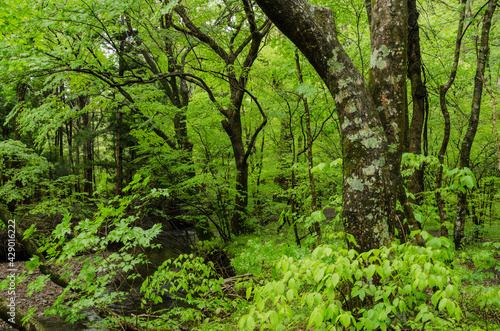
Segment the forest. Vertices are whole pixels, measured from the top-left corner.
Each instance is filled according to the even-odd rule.
[[[496,0],[1,0],[0,5],[0,320],[0,329],[35,330],[308,330],[500,330],[500,147],[497,123],[497,102],[500,98],[500,11]]]

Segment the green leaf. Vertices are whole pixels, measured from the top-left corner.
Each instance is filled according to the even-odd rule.
[[[332,278],[332,287],[335,287],[338,283],[340,279],[339,275],[337,274],[339,273],[335,273],[334,275],[333,273],[331,280]]]
[[[30,237],[32,233],[33,234],[36,230],[36,228],[34,224],[33,224],[26,230],[25,231],[23,236],[23,240],[24,240]]]
[[[318,165],[314,166],[311,170],[312,173],[327,171],[329,168],[329,166],[327,164],[323,163],[319,163]]]
[[[376,266],[372,264],[373,265],[371,265],[366,268],[365,269],[366,276],[367,280],[370,280],[373,276],[376,270]]]
[[[315,272],[314,277],[315,282],[319,283],[323,278],[325,271],[326,267],[322,267],[324,268],[319,269]]]
[[[343,313],[337,317],[337,321],[341,320],[340,321],[341,323],[345,328],[349,327],[349,326],[351,322],[351,318],[350,314],[346,313]]]
[[[306,302],[309,307],[312,307],[314,304],[314,295],[311,293],[309,293],[306,298]]]
[[[273,310],[272,309],[269,313],[269,319],[272,325],[272,326],[276,326],[280,322],[279,317],[277,312]]]
[[[254,320],[253,316],[249,316],[246,321],[246,325],[249,330],[254,330],[256,325],[255,321]]]
[[[276,285],[276,292],[281,295],[282,294],[284,293],[285,287],[284,283],[281,281],[279,281]]]
[[[439,303],[439,306],[438,307],[439,311],[443,310],[446,306],[449,300],[450,299],[444,298],[443,297]]]

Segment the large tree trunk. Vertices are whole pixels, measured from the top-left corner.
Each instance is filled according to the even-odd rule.
[[[368,10],[371,21],[372,51],[370,67],[371,71],[369,88],[338,40],[334,15],[331,9],[314,6],[303,0],[257,0],[258,4],[284,34],[293,41],[310,62],[326,84],[335,100],[340,119],[344,162],[343,173],[343,212],[346,231],[353,236],[357,242],[353,247],[360,252],[390,244],[396,228],[403,232],[402,222],[397,223],[396,200],[400,200],[410,221],[414,221],[407,203],[401,176],[400,165],[403,148],[402,142],[406,113],[406,72],[407,8],[406,1],[396,0],[372,1]],[[415,225],[411,223],[410,231]]]
[[[460,155],[460,164],[461,168],[470,167],[470,155],[471,149],[477,130],[479,119],[482,95],[483,87],[483,79],[489,53],[489,35],[491,27],[491,20],[497,5],[496,0],[491,0],[483,16],[483,25],[482,25],[480,45],[478,45],[477,60],[477,65],[474,83],[474,90],[472,99],[471,112],[467,131],[462,143]],[[458,196],[458,201],[457,212],[454,227],[454,238],[455,248],[459,250],[464,234],[465,224],[467,208],[468,208],[467,193],[459,191]]]
[[[406,29],[400,29],[407,26],[406,1],[375,1],[371,11],[372,31],[371,92],[338,40],[333,12],[331,9],[314,6],[303,0],[256,0],[259,5],[281,31],[294,42],[310,62],[326,84],[335,100],[341,124],[344,162],[343,175],[344,182],[343,187],[344,220],[347,232],[353,235],[357,242],[354,247],[359,251],[364,251],[384,245],[389,245],[394,235],[394,222],[396,215],[397,186],[401,184],[399,164],[402,150],[400,138],[406,104]]]

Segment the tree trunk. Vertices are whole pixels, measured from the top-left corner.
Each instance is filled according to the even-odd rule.
[[[232,145],[237,172],[236,179],[236,193],[234,211],[231,221],[231,227],[234,234],[239,235],[244,231],[244,220],[247,213],[248,197],[248,159],[254,147],[257,136],[267,122],[267,118],[257,101],[250,92],[246,90],[248,79],[248,74],[260,50],[260,46],[263,38],[270,29],[270,22],[266,21],[258,28],[253,7],[248,0],[242,0],[246,22],[250,29],[250,33],[244,42],[247,46],[241,45],[237,48],[234,41],[240,29],[229,42],[230,46],[228,52],[216,42],[213,38],[206,34],[192,22],[183,5],[177,6],[174,10],[180,17],[186,28],[179,30],[187,31],[194,37],[207,46],[220,58],[224,61],[226,73],[222,74],[227,80],[231,98],[230,107],[224,108],[217,103],[208,85],[203,87],[209,94],[211,99],[216,105],[220,112],[226,119],[220,122],[228,135]],[[242,135],[241,110],[243,99],[246,94],[254,100],[263,118],[261,125],[256,130],[245,148]],[[241,63],[241,67],[237,69],[235,64]],[[245,56],[240,56],[243,51],[247,52]]]
[[[12,327],[20,331],[46,331],[45,327],[32,317],[27,320],[28,321],[23,322],[27,315],[27,312],[17,307],[7,300],[0,296],[0,318]]]
[[[356,244],[350,246],[359,251],[364,251],[390,244],[396,227],[396,199],[402,200],[407,212],[412,211],[406,204],[400,169],[400,164],[403,147],[401,142],[406,112],[406,51],[407,29],[400,29],[407,26],[407,8],[406,1],[396,0],[373,1],[371,5],[371,32],[372,44],[370,90],[338,40],[334,15],[331,9],[314,6],[303,0],[257,0],[257,2],[280,30],[297,46],[310,62],[326,84],[335,100],[340,119],[344,162],[343,173],[343,211],[346,231],[354,237]]]
[[[313,161],[313,151],[312,153],[313,138],[311,133],[311,129],[310,110],[308,101],[307,97],[301,96],[304,106],[306,130],[306,134],[307,152],[306,156],[308,161],[308,169],[309,181],[311,193],[311,212],[317,211],[317,195],[314,177],[312,170],[314,166]],[[297,49],[295,53],[296,64],[299,81],[302,85],[303,81],[302,70],[301,71],[299,55]],[[317,244],[320,245],[322,236],[321,231],[320,222],[314,222],[313,226],[317,236]]]
[[[84,191],[87,195],[87,198],[91,198],[93,193],[93,160],[92,143],[92,139],[90,138],[92,129],[88,113],[84,112],[82,115],[82,122],[84,134],[86,135],[84,144],[83,145],[83,156],[84,178]],[[79,107],[81,111],[85,106],[86,101],[84,97],[79,97]]]
[[[443,138],[438,157],[440,164],[436,175],[435,196],[441,223],[441,236],[448,237],[448,229],[446,225],[448,218],[445,208],[445,204],[440,191],[442,184],[444,159],[450,136],[451,127],[450,122],[450,116],[447,107],[447,103],[446,96],[447,92],[454,82],[456,75],[460,56],[461,42],[463,37],[466,2],[468,0],[461,0],[462,9],[460,13],[460,18],[457,31],[457,36],[455,46],[453,66],[446,84],[440,86],[440,106],[444,121],[444,131]]]
[[[412,121],[409,129],[408,146],[408,153],[421,154],[422,133],[424,122],[424,117],[426,110],[426,104],[427,92],[425,84],[422,82],[421,73],[422,66],[421,59],[418,18],[419,14],[416,7],[416,0],[408,0],[408,77],[411,83],[411,91],[413,107]],[[424,165],[414,171],[413,175],[409,178],[408,185],[408,190],[416,197],[416,201],[411,201],[421,204],[421,194],[424,190]]]
[[[117,196],[121,195],[122,190],[123,174],[123,146],[121,130],[122,130],[122,113],[118,108],[116,115],[116,125],[115,140],[116,166],[116,174],[115,195]]]
[[[491,20],[497,5],[496,0],[491,0],[483,16],[483,22],[481,32],[481,39],[477,51],[477,65],[474,83],[474,90],[472,98],[471,113],[467,131],[462,143],[460,154],[460,164],[461,168],[470,167],[470,154],[472,146],[478,126],[483,88],[483,78],[488,59],[489,51],[489,37],[491,26]],[[454,227],[454,238],[455,248],[458,249],[461,247],[461,242],[464,236],[465,223],[466,219],[466,212],[468,207],[467,196],[467,192],[458,191],[458,198],[457,212]]]
[[[248,204],[248,166],[246,153],[242,138],[242,133],[240,113],[239,112],[235,112],[234,116],[227,121],[221,121],[224,129],[230,138],[231,144],[233,149],[233,153],[236,166],[236,191],[233,215],[231,219],[231,228],[233,234],[238,235],[246,231],[244,224],[246,213],[246,208]]]

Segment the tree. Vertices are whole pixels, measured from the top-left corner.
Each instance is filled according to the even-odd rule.
[[[246,230],[244,223],[247,214],[248,196],[248,171],[249,167],[248,160],[254,148],[257,137],[267,122],[267,118],[259,103],[247,89],[249,77],[249,72],[260,50],[262,41],[272,25],[267,19],[260,24],[251,4],[248,0],[242,0],[243,12],[239,5],[234,4],[225,8],[228,12],[226,17],[229,25],[229,39],[223,42],[230,46],[225,49],[222,44],[194,23],[183,5],[179,5],[174,9],[184,26],[179,26],[170,21],[172,27],[188,36],[192,36],[211,50],[223,64],[225,73],[210,70],[215,76],[219,76],[228,83],[230,98],[229,106],[224,107],[216,100],[212,91],[206,84],[200,84],[210,95],[210,99],[225,118],[221,123],[231,142],[236,168],[236,193],[234,205],[234,212],[231,219],[231,228],[233,233],[238,235]],[[263,118],[261,124],[254,131],[246,147],[243,139],[242,110],[243,99],[248,94],[256,104]],[[238,38],[245,23],[249,29],[248,34],[242,38]],[[202,72],[207,69],[197,68]],[[235,42],[240,41],[239,45]]]
[[[403,151],[403,136],[407,112],[406,105],[407,39],[408,11],[406,0],[380,0],[367,4],[371,36],[371,54],[369,83],[367,84],[339,42],[333,11],[329,8],[315,6],[304,0],[257,0],[258,4],[274,23],[301,51],[311,63],[334,97],[341,125],[344,162],[343,175],[343,212],[346,231],[356,239],[356,250],[363,251],[390,244],[396,229],[403,233],[403,221],[396,213],[397,199],[403,205],[411,230],[415,228],[411,209],[406,200],[400,169],[401,158]]]
[[[428,96],[427,89],[421,77],[422,68],[422,64],[418,18],[417,4],[415,0],[408,0],[408,27],[409,31],[408,38],[408,77],[411,83],[411,92],[413,104],[412,120],[407,132],[405,144],[408,145],[408,152],[415,154],[421,154],[422,150],[422,135],[424,127],[425,114],[428,113]],[[418,204],[422,199],[419,194],[424,190],[424,171],[423,166],[415,170],[408,184],[408,189],[416,198]],[[427,154],[426,140],[424,140],[424,154]]]
[[[496,8],[497,2],[493,0],[489,2],[483,17],[483,21],[480,38],[480,42],[477,46],[477,61],[476,72],[474,80],[474,89],[471,107],[471,113],[469,119],[469,125],[461,146],[460,157],[460,168],[470,167],[470,155],[472,146],[478,127],[484,81],[484,76],[489,54],[489,38],[492,18]],[[454,241],[456,249],[460,248],[462,238],[464,237],[465,222],[468,205],[466,192],[458,191],[458,198],[457,213],[454,226]]]
[[[461,42],[464,34],[465,6],[465,0],[461,0],[462,8],[460,12],[460,18],[457,31],[457,36],[455,44],[454,57],[452,68],[446,83],[440,86],[440,107],[444,122],[444,133],[440,149],[438,154],[438,158],[440,165],[437,171],[436,178],[436,189],[435,196],[441,222],[441,236],[448,237],[448,229],[445,224],[448,218],[445,209],[445,204],[440,191],[442,185],[443,171],[443,164],[450,136],[450,117],[447,105],[446,95],[453,83],[455,79],[459,63]]]

